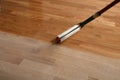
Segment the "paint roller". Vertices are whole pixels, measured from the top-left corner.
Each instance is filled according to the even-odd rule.
[[[96,18],[100,16],[102,15],[100,14],[102,14],[109,9],[115,5],[120,2],[120,0],[115,0],[109,4],[105,7],[104,8],[97,12],[93,15],[84,21],[79,23],[78,24],[73,26],[73,27],[58,35],[57,36],[55,40],[56,43],[60,43],[64,41],[71,36],[76,33],[81,29],[88,23],[92,21]]]

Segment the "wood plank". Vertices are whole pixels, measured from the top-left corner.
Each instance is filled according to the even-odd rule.
[[[0,61],[0,79],[3,80],[41,80],[39,79],[44,80],[65,80],[63,79],[58,77],[52,76],[47,74],[32,70],[24,69],[19,67],[19,66],[12,64],[2,61]]]
[[[91,15],[105,6],[111,2],[113,0],[105,0],[100,1],[92,0],[94,1],[86,0],[85,2],[81,0],[29,0],[2,0],[1,3],[0,23],[0,30],[25,36],[31,37],[36,39],[50,42],[60,33],[64,31],[75,24],[87,18]],[[82,50],[105,56],[117,58],[120,58],[119,54],[120,52],[120,26],[119,20],[120,16],[119,13],[120,5],[117,5],[111,9],[102,16],[90,23],[78,33],[73,36],[69,39],[60,45],[62,45],[67,46],[78,50]]]
[[[87,25],[79,32],[61,44],[60,45],[52,44],[52,40],[60,33],[64,31],[75,24],[87,18],[114,0],[88,0],[84,1],[80,0],[0,0],[0,80],[120,80],[120,36],[120,21],[119,23],[120,16],[119,14],[120,6],[119,4],[114,7],[108,11],[103,15]]]
[[[0,79],[5,80],[22,80],[47,80],[81,80],[79,79],[88,80],[118,80],[120,79],[119,74],[120,76],[120,59],[116,58],[114,58],[98,55],[85,51],[81,51],[73,49],[68,47],[56,45],[51,43],[42,41],[40,40],[36,40],[31,38],[20,36],[17,35],[4,32],[0,32]]]

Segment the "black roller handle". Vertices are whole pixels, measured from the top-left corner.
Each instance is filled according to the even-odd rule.
[[[79,24],[81,28],[85,26],[86,24],[90,22],[96,18],[100,16],[105,12],[111,8],[115,5],[120,2],[120,0],[115,0],[101,10],[96,13],[90,17],[86,20],[82,22],[79,23]]]

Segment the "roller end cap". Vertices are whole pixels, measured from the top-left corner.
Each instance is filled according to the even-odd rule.
[[[55,43],[60,44],[61,42],[61,40],[58,36],[57,38],[56,36]]]

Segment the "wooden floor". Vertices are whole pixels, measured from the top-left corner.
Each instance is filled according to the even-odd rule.
[[[1,0],[0,3],[0,60],[0,80],[120,80],[120,68],[119,70],[120,64],[120,14],[120,6],[119,4],[114,7],[103,15],[87,25],[79,32],[67,40],[63,43],[59,45],[53,44],[51,42],[58,34],[64,31],[75,24],[87,18],[114,0],[86,0],[85,2],[82,0]]]
[[[71,49],[67,47],[57,45],[49,43],[44,42],[40,40],[37,40],[29,38],[11,34],[3,32],[0,32],[0,80],[120,80],[120,76],[119,78],[120,72],[120,59],[116,59],[102,56],[98,55],[93,55],[95,54],[80,51]]]

